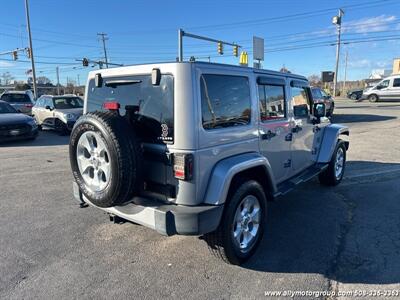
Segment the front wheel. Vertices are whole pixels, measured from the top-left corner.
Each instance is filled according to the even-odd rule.
[[[350,99],[353,100],[357,100],[358,98],[356,94],[351,94]]]
[[[377,95],[373,94],[371,94],[368,98],[369,101],[372,102],[378,102],[379,99]]]
[[[224,213],[221,219],[221,223],[216,231],[205,235],[204,238],[208,244],[210,252],[215,256],[231,264],[240,265],[252,256],[261,240],[263,235],[266,210],[266,197],[263,188],[257,181],[250,180],[238,185],[232,187],[235,191],[227,201]]]
[[[345,168],[346,158],[346,148],[344,142],[339,141],[332,156],[331,160],[327,169],[322,172],[319,176],[319,180],[321,184],[330,186],[334,186],[338,185],[341,181],[343,177]]]

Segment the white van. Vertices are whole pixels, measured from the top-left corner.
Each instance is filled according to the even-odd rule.
[[[400,100],[400,74],[398,75],[393,75],[388,77],[384,79],[374,86],[363,91],[362,99],[367,99],[371,102],[376,102],[380,100]]]

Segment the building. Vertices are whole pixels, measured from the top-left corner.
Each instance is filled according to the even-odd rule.
[[[400,74],[400,58],[395,58],[393,61],[393,67],[392,74]]]

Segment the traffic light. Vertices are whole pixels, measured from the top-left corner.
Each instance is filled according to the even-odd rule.
[[[13,60],[17,60],[18,58],[18,52],[19,51],[16,50],[12,51],[12,54]]]
[[[217,46],[218,50],[218,54],[223,55],[223,43],[222,42],[218,42]]]
[[[87,58],[83,58],[82,61],[83,68],[84,67],[88,67],[89,66],[89,62]]]
[[[31,59],[31,52],[30,48],[26,48],[26,54],[27,58]]]
[[[238,57],[238,47],[236,44],[233,48],[233,55],[236,57]]]

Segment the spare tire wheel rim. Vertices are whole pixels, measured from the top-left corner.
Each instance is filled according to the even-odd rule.
[[[106,145],[99,133],[92,131],[85,131],[80,137],[77,144],[77,161],[80,174],[88,188],[94,192],[98,192],[105,189],[110,181],[111,173],[110,155]]]
[[[255,243],[257,239],[260,225],[261,217],[261,207],[258,200],[255,196],[251,195],[247,195],[240,203],[236,210],[233,224],[232,229],[232,235],[235,243],[240,250],[240,252],[245,253],[249,251]]]

